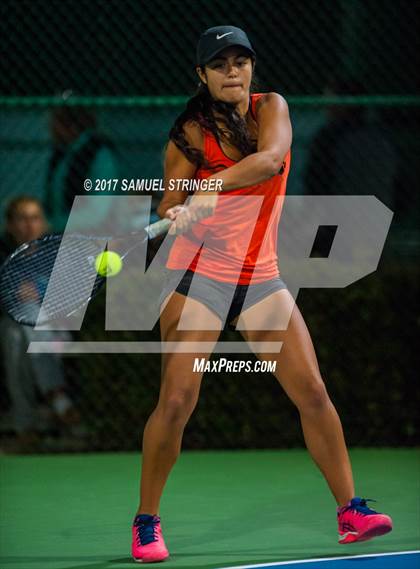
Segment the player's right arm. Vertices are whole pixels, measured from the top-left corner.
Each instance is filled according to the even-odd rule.
[[[168,217],[175,220],[178,209],[183,206],[189,194],[188,192],[180,190],[169,191],[169,181],[181,179],[193,179],[197,170],[197,166],[188,160],[181,150],[175,144],[171,139],[166,148],[164,167],[164,192],[163,197],[156,211],[160,217]],[[187,140],[190,145],[201,150],[203,145],[202,135],[198,125],[191,123],[184,125],[184,129]]]

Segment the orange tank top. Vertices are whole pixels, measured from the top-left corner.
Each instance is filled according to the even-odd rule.
[[[189,269],[214,280],[236,284],[256,284],[279,276],[277,252],[277,232],[290,164],[291,155],[290,149],[284,159],[283,166],[278,174],[259,184],[220,193],[215,211],[213,215],[198,222],[186,233],[177,237],[172,245],[166,267],[172,270]],[[204,155],[210,167],[198,169],[194,179],[205,179],[216,172],[234,165],[237,162],[226,156],[212,133],[203,130],[204,144]],[[251,99],[251,112],[256,118],[256,103],[265,94],[252,94]]]

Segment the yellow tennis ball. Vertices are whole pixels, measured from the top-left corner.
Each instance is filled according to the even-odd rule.
[[[95,268],[98,274],[101,276],[111,277],[117,275],[121,271],[123,264],[122,259],[118,253],[111,251],[105,251],[97,256],[95,260]]]

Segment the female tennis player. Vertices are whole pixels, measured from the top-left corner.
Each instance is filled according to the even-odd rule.
[[[180,343],[191,342],[215,344],[224,325],[235,325],[240,315],[243,324],[241,333],[248,342],[284,342],[280,353],[257,353],[258,358],[277,361],[275,376],[299,411],[305,441],[310,454],[324,476],[336,501],[340,543],[363,541],[392,530],[392,519],[369,508],[365,500],[355,496],[352,472],[339,417],[329,397],[321,376],[311,338],[301,315],[279,274],[276,252],[277,228],[290,165],[291,127],[286,101],[276,93],[252,94],[251,85],[255,63],[255,53],[246,34],[234,26],[219,26],[206,30],[200,38],[197,50],[197,70],[200,80],[199,92],[191,99],[171,130],[165,161],[165,191],[158,213],[172,220],[171,232],[177,234],[168,259],[169,277],[162,294],[161,321],[162,341]],[[197,403],[202,375],[193,368],[193,359],[210,357],[198,349],[196,353],[168,353],[163,355],[161,388],[158,404],[148,420],[144,433],[140,504],[133,525],[132,556],[138,562],[164,561],[169,555],[162,536],[159,513],[159,503],[168,476],[179,454],[184,428]],[[168,191],[170,179],[216,180],[221,188],[221,192],[198,190],[186,205],[187,192]],[[204,240],[205,244],[200,254],[196,250]],[[289,326],[283,326],[285,315]]]

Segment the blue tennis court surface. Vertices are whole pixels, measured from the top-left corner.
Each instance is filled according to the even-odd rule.
[[[385,554],[375,554],[328,558],[324,558],[309,560],[303,560],[285,561],[276,563],[245,565],[219,569],[274,569],[279,568],[283,569],[289,565],[292,569],[420,569],[420,551],[410,551],[408,552],[400,552]]]

